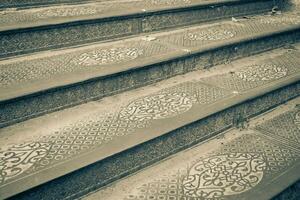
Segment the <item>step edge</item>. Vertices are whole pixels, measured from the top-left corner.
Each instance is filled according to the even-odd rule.
[[[21,99],[39,95],[56,91],[62,89],[80,85],[91,82],[96,81],[103,80],[101,79],[112,77],[120,74],[127,73],[140,69],[146,69],[151,66],[165,63],[192,56],[196,56],[198,54],[205,53],[216,50],[221,49],[225,47],[236,45],[240,45],[244,43],[271,37],[278,35],[292,32],[300,30],[300,25],[295,25],[287,28],[283,28],[275,31],[269,31],[265,33],[255,35],[242,38],[238,38],[234,40],[230,41],[226,41],[219,44],[215,44],[209,45],[203,48],[198,49],[194,48],[190,48],[188,53],[183,48],[177,47],[176,52],[172,55],[168,55],[163,58],[158,58],[154,61],[148,61],[148,62],[136,65],[133,65],[129,63],[124,65],[126,67],[120,70],[118,69],[108,73],[98,73],[93,76],[75,81],[64,83],[59,84],[49,87],[45,87],[38,90],[21,93],[20,95],[13,95],[6,97],[0,97],[0,105],[10,103]]]
[[[202,120],[207,117],[230,108],[240,104],[242,104],[252,99],[258,98],[263,95],[267,93],[271,93],[276,90],[292,84],[300,82],[300,73],[297,73],[296,75],[277,81],[272,82],[261,87],[256,88],[249,90],[249,92],[231,96],[215,103],[210,105],[203,113],[198,114],[197,118],[192,120],[189,119],[189,122],[182,122],[162,133],[156,133],[150,137],[138,143],[130,144],[131,143],[124,145],[127,147],[122,147],[118,150],[113,152],[109,152],[105,155],[102,155],[99,159],[99,153],[96,152],[105,150],[105,145],[83,154],[76,158],[65,162],[70,166],[78,165],[76,169],[70,170],[66,170],[65,163],[61,163],[57,164],[55,168],[51,168],[39,171],[35,175],[31,175],[9,183],[0,188],[0,192],[3,196],[3,198],[7,198],[42,184],[63,176],[92,164],[108,158],[119,153],[126,151],[149,141],[167,134],[173,131],[182,127],[187,126],[193,122]],[[39,181],[39,183],[34,183],[33,180],[37,180],[32,177],[40,175],[41,173],[43,178],[44,176],[44,181]],[[52,171],[59,172],[61,174],[53,178],[47,178],[48,175],[44,172],[51,174]],[[23,185],[28,185],[28,181],[32,186],[21,189]],[[7,194],[8,188],[12,188],[13,192]],[[108,145],[114,145],[115,142],[119,145],[118,141],[113,141]],[[18,188],[13,184],[17,182]],[[84,154],[89,154],[88,159]],[[81,163],[78,164],[79,159]],[[85,158],[84,164],[82,163]]]
[[[17,32],[23,32],[55,28],[56,27],[62,27],[78,25],[83,24],[98,23],[117,20],[123,19],[134,18],[145,17],[151,15],[156,15],[173,12],[177,12],[186,11],[192,9],[198,9],[209,8],[212,6],[221,6],[228,5],[245,4],[255,2],[262,2],[259,0],[224,0],[220,1],[216,0],[210,0],[207,2],[202,2],[196,3],[192,5],[176,6],[168,8],[143,10],[138,10],[130,12],[126,12],[114,15],[102,16],[100,15],[84,17],[77,17],[79,18],[61,20],[57,23],[53,22],[49,23],[50,20],[45,19],[45,22],[31,23],[25,26],[25,25],[19,27],[9,26],[6,28],[0,27],[0,34],[9,34]],[[265,2],[269,2],[272,0],[262,0]],[[59,21],[57,19],[52,21]]]

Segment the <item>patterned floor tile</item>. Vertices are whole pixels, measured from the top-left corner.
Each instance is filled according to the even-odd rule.
[[[123,63],[121,64],[143,59],[155,55],[160,55],[173,50],[171,48],[161,45],[143,41],[136,40],[119,44],[114,44],[107,46],[100,45],[90,48],[86,48],[83,50],[74,51],[69,53],[57,55],[52,57],[46,56],[36,59],[17,61],[18,62],[13,61],[5,64],[0,64],[0,88],[4,88],[37,80],[44,80],[54,79],[58,75],[60,76],[72,73],[81,73],[88,72],[92,70],[98,70],[105,67],[112,67],[111,65]]]
[[[60,130],[47,135],[36,138],[31,142],[12,145],[1,149],[0,154],[0,186],[12,180],[48,167],[57,163],[70,159],[74,156],[91,150],[104,144],[122,137],[126,138],[126,135],[142,132],[145,127],[151,128],[152,122],[156,120],[161,120],[169,118],[178,117],[192,109],[193,105],[209,105],[231,94],[230,92],[215,87],[207,86],[197,82],[187,82],[160,91],[156,93],[136,99],[123,106],[116,108],[116,112],[106,112],[108,113],[99,112],[61,128]]]
[[[195,148],[187,151],[156,166],[147,170],[115,184],[111,187],[101,190],[96,193],[89,196],[85,199],[113,199],[115,198],[127,200],[192,200],[247,199],[253,190],[257,191],[265,189],[268,184],[278,178],[296,164],[299,164],[300,157],[299,152],[293,148],[274,142],[258,133],[251,132],[246,134],[241,133],[233,139],[215,146],[209,153],[203,153],[201,146]],[[105,191],[110,189],[112,191],[105,193]],[[127,185],[126,189],[122,187]]]
[[[222,41],[228,41],[236,39],[248,35],[255,35],[259,34],[287,26],[295,25],[300,24],[300,16],[288,14],[277,16],[267,16],[263,15],[254,17],[250,19],[241,19],[236,22],[231,22],[227,21],[221,24],[215,24],[204,27],[196,27],[188,29],[175,32],[174,33],[158,37],[159,40],[165,43],[171,44],[187,48],[196,49],[195,47],[216,43]]]
[[[295,108],[294,110],[286,112],[257,126],[256,129],[269,136],[273,138],[287,143],[288,144],[292,145],[296,148],[300,148],[300,109]]]
[[[272,59],[268,59],[260,62],[243,67],[235,71],[232,71],[226,74],[219,75],[207,78],[201,80],[205,83],[228,89],[235,91],[241,92],[281,79],[300,72],[299,67],[298,67],[300,63],[298,58],[300,54],[299,55],[299,51],[292,51],[279,56]]]
[[[69,20],[73,18],[88,17],[98,16],[99,17],[109,16],[115,13],[121,14],[129,11],[136,12],[142,12],[143,9],[159,9],[175,7],[189,5],[206,1],[204,0],[124,0],[115,0],[113,1],[106,1],[94,3],[90,3],[78,5],[68,5],[56,6],[37,8],[18,10],[6,10],[0,11],[1,18],[0,19],[0,26],[5,26],[19,24],[40,22],[42,21],[46,22],[50,20],[64,19]]]

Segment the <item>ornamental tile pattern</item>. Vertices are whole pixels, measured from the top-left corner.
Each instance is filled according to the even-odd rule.
[[[50,29],[36,30],[28,32],[24,32],[5,34],[1,35],[0,40],[0,56],[2,57],[30,52],[41,50],[64,47],[69,46],[102,40],[156,30],[164,28],[190,24],[202,21],[199,10],[192,10],[187,12],[173,13],[162,15],[153,15],[144,17],[141,22],[138,18],[97,23],[86,23],[63,27],[57,27]],[[262,16],[247,20],[241,20],[236,23],[228,22],[221,25],[216,25],[213,27],[201,27],[194,29],[190,29],[182,33],[170,33],[170,35],[158,37],[161,41],[186,47],[193,47],[220,41],[221,40],[230,40],[236,38],[255,35],[266,32],[275,31],[281,28],[299,24],[299,20],[293,19],[295,15],[283,15],[281,16],[269,16],[271,17]],[[128,10],[135,2],[124,2],[121,4],[106,4],[99,8],[96,6],[91,9],[87,7],[67,7],[66,9],[58,8],[43,11],[39,11],[34,15],[16,15],[11,12],[1,15],[0,24],[4,24],[9,25],[7,21],[20,18],[19,23],[23,24],[26,20],[32,22],[33,18],[41,17],[45,16],[62,17],[66,16],[71,17],[76,13],[80,14],[97,12],[92,9],[99,9],[101,13],[114,7],[120,10]],[[281,26],[275,25],[280,23],[280,17],[293,20],[291,23],[283,23]],[[262,23],[265,18],[275,23]],[[229,15],[227,12],[223,11],[225,16]],[[18,22],[11,22],[11,25]],[[146,8],[138,4],[142,8]],[[142,22],[142,27],[139,26]],[[159,7],[160,5],[153,6]]]
[[[236,72],[236,75],[244,81],[254,82],[259,81],[267,81],[279,79],[287,76],[288,72],[288,69],[284,66],[280,66],[273,64],[267,63],[269,64],[256,65],[252,65],[246,68]]]
[[[206,45],[211,43],[215,43],[221,40],[231,40],[237,38],[244,37],[248,35],[257,35],[257,33],[262,33],[267,32],[271,30],[278,29],[278,24],[282,26],[288,26],[300,24],[300,18],[288,15],[283,15],[278,17],[276,16],[259,16],[252,19],[246,20],[242,19],[239,21],[234,23],[232,22],[226,22],[222,24],[217,24],[212,26],[195,28],[189,29],[184,31],[180,31],[176,32],[171,35],[167,35],[158,37],[160,41],[184,47],[193,47]]]
[[[264,159],[261,154],[241,153],[233,153],[229,154],[221,155],[209,157],[200,161],[191,167],[189,171],[187,176],[182,180],[183,193],[185,196],[193,198],[208,199],[220,198],[231,195],[236,195],[247,191],[251,189],[257,185],[262,179],[266,168],[266,163]]]
[[[91,15],[96,14],[96,13],[101,11],[101,9],[93,7],[88,7],[81,6],[79,7],[65,7],[53,9],[46,9],[41,12],[38,12],[34,14],[38,17],[36,18],[45,18],[62,17],[67,17],[78,16]]]
[[[207,78],[201,80],[206,83],[220,87],[236,91],[243,91],[251,89],[268,83],[277,80],[281,79],[299,72],[299,52],[295,51],[292,52],[288,52],[284,54],[273,59],[268,59],[264,61],[259,63],[246,66],[236,71],[232,71],[226,74],[219,75]]]
[[[154,120],[176,117],[185,112],[188,112],[195,104],[208,105],[231,94],[222,89],[204,85],[196,82],[187,82],[135,100],[126,105],[116,109],[116,112],[98,113],[69,125],[49,135],[43,136],[39,138],[35,138],[33,142],[24,144],[17,144],[1,150],[0,155],[0,168],[1,180],[0,184],[3,184],[12,179],[18,177],[43,169],[59,162],[67,160],[74,156],[92,149],[110,141],[125,135],[131,134],[138,131],[142,128],[151,127],[151,122]],[[15,152],[17,148],[20,153]]]
[[[283,15],[280,15],[276,16],[267,16],[263,18],[259,19],[259,23],[260,23],[264,25],[283,26],[284,25],[295,25],[300,24],[300,16],[298,15],[293,15],[287,16]]]
[[[0,40],[0,56],[5,56],[11,54],[19,54],[23,52],[29,52],[42,50],[60,47],[70,46],[80,44],[113,38],[114,37],[118,37],[136,33],[137,23],[137,19],[129,19],[124,21],[109,21],[103,22],[99,24],[95,23],[86,23],[78,24],[70,26],[62,26],[50,29],[40,29],[32,31],[31,30],[29,35],[28,32],[20,32],[1,35]]]
[[[17,11],[0,11],[0,23],[2,26],[6,26],[10,24],[21,23],[32,22],[40,20],[45,19],[59,18],[68,17],[92,15],[100,12],[103,11],[104,7],[102,6],[86,6],[82,5],[80,6],[64,6],[48,8],[38,9],[23,10]]]
[[[162,4],[171,5],[185,4],[189,4],[193,2],[190,0],[147,0],[145,1],[149,2],[154,5],[164,5]]]
[[[184,31],[185,32],[174,33],[170,35],[162,36],[158,37],[160,41],[185,47],[192,47],[200,45],[206,45],[210,43],[216,42],[228,39],[231,39],[240,35],[240,31],[236,31],[240,28],[236,25],[226,24],[222,24],[224,25],[216,25],[208,27],[202,28],[204,27],[192,29]]]
[[[275,138],[279,140],[284,141],[289,144],[291,145],[291,144],[296,148],[300,148],[300,111],[299,109],[295,109],[295,110],[284,113],[257,126],[256,129],[267,135]]]
[[[100,69],[108,65],[114,65],[127,63],[131,61],[155,55],[170,51],[171,48],[162,45],[145,42],[133,42],[109,47],[104,47],[100,46],[85,50],[77,51],[73,53],[69,53],[52,57],[47,57],[19,62],[13,62],[9,64],[0,64],[0,88],[38,80],[49,79],[54,78],[58,75],[62,75],[72,73]]]
[[[158,8],[161,6],[165,6],[169,7],[171,6],[188,5],[193,2],[190,0],[141,0],[123,1],[121,0],[112,2],[108,1],[97,3],[92,4],[74,5],[57,6],[42,8],[35,9],[17,10],[19,11],[8,10],[0,11],[0,25],[5,26],[11,24],[33,22],[44,20],[49,20],[57,18],[64,18],[77,17],[79,18],[83,16],[101,15],[102,16],[108,15],[109,16],[111,12],[119,12],[120,14],[124,12],[124,10],[134,10],[139,11],[145,8]]]
[[[97,49],[93,51],[79,55],[79,57],[74,59],[76,64],[87,66],[98,65],[107,64],[114,63],[112,64],[123,62],[130,60],[133,60],[137,58],[142,55],[143,55],[143,49],[135,48],[113,48],[109,49]]]
[[[149,181],[143,181],[133,188],[130,192],[125,194],[124,200],[146,200],[150,199],[161,200],[224,200],[233,198],[238,199],[243,199],[247,192],[255,188],[263,188],[265,184],[277,177],[291,166],[298,162],[300,157],[299,152],[294,149],[276,142],[264,137],[260,134],[253,133],[240,136],[233,140],[223,145],[207,155],[203,156],[196,154],[188,161],[179,166],[181,167],[165,171],[160,174],[156,173],[155,178]],[[185,157],[189,157],[187,151]]]
[[[231,38],[235,36],[237,34],[233,31],[231,31],[219,29],[212,28],[210,29],[204,30],[194,33],[189,33],[183,37],[186,37],[184,38],[185,40],[198,41],[208,41],[223,40]]]

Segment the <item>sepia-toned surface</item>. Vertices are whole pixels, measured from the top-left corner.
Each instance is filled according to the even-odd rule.
[[[271,9],[274,4],[271,0],[254,2],[248,1],[230,1],[226,0],[222,1],[205,1],[201,0],[181,1],[167,0],[169,1],[115,1],[97,4],[85,5],[62,6],[47,8],[36,8],[21,10],[16,10],[0,11],[0,45],[0,58],[3,58],[45,50],[67,47],[116,38],[142,33],[193,24],[215,19],[222,19],[227,17],[258,13]],[[194,8],[189,9],[185,9],[186,5]],[[200,3],[200,7],[196,6]]]
[[[299,108],[294,107],[300,103],[299,98],[287,106],[280,108],[251,122],[248,130],[239,130],[235,129],[221,135],[207,142],[180,153],[149,168],[141,171],[123,180],[118,181],[107,187],[95,193],[88,196],[83,199],[130,200],[128,199],[141,200],[148,199],[163,200],[218,199],[253,199],[253,194],[257,195],[261,199],[268,199],[276,195],[276,192],[283,190],[279,185],[285,185],[285,187],[297,180],[300,176],[296,173],[299,166],[299,142],[289,143],[284,135],[289,135],[290,128],[295,131],[293,135],[299,138],[300,128],[298,125],[298,120],[300,112]],[[278,121],[285,125],[285,129],[275,122]],[[264,131],[259,131],[258,127],[264,127]],[[270,124],[275,124],[279,127],[277,129]],[[287,122],[287,118],[292,119]],[[278,137],[278,132],[282,135]]]
[[[162,80],[166,78],[191,71],[210,67],[214,65],[228,62],[237,58],[247,56],[270,49],[288,42],[293,42],[300,39],[296,30],[284,32],[299,25],[299,18],[292,15],[282,15],[268,16],[262,15],[247,19],[241,19],[237,22],[225,21],[221,23],[191,27],[180,30],[159,33],[148,36],[142,36],[122,41],[98,44],[59,51],[41,53],[26,57],[0,61],[0,97],[3,102],[0,111],[1,115],[0,122],[2,127],[7,125],[66,107],[116,93]],[[286,69],[272,65],[265,67],[267,72],[272,71],[279,78],[287,73]],[[244,71],[239,74],[240,78],[250,72]],[[266,41],[263,37],[271,37]],[[253,65],[249,71],[253,68],[259,69]],[[280,30],[286,35],[279,34]],[[250,83],[255,85],[254,80]],[[292,57],[297,55],[291,53]],[[252,43],[246,42],[250,40]],[[9,101],[18,98],[14,101]]]
[[[285,199],[296,200],[300,198],[296,191],[299,187],[300,97],[300,25],[299,0],[133,0],[72,1],[68,0],[3,0],[0,4],[0,199],[35,200],[77,199],[146,200],[191,200],[266,199],[280,200]]]
[[[261,91],[268,92],[299,80],[299,56],[298,44],[293,49],[282,49],[253,58],[246,58],[242,61],[237,61],[227,65],[220,66],[215,70],[206,72],[202,75],[192,73],[183,77],[175,77],[167,82],[169,84],[160,83],[158,87],[150,87],[149,89],[130,92],[114,97],[109,97],[103,101],[93,102],[63,111],[5,128],[0,130],[1,162],[1,186],[4,190],[9,185],[27,180],[30,176],[34,176],[38,182],[46,178],[40,174],[48,174],[47,180],[59,176],[55,171],[56,166],[68,166],[67,170],[73,170],[82,165],[88,164],[80,161],[75,165],[66,164],[70,161],[87,157],[95,161],[113,153],[118,152],[120,148],[126,148],[160,135],[205,116],[209,113],[213,115],[214,109],[225,109],[223,105],[234,105],[246,98],[255,98]],[[251,111],[237,116],[237,121],[259,113],[268,108],[299,95],[299,88],[295,85],[294,89],[286,89],[286,96],[274,97],[278,100],[270,99],[263,100],[252,106]],[[232,118],[226,118],[230,123],[234,123]],[[226,125],[221,122],[220,127],[226,128]],[[90,152],[99,156],[89,156]],[[45,124],[41,128],[40,123]],[[204,133],[203,138],[208,137]],[[227,159],[226,156],[219,159]],[[274,89],[273,85],[278,85]],[[67,173],[61,171],[58,173]]]

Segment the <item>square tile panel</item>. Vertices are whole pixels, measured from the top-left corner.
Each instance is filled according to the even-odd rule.
[[[168,55],[166,54],[174,49],[167,46],[145,41],[137,40],[126,41],[128,42],[114,43],[110,45],[99,45],[86,48],[82,48],[51,56],[43,56],[39,58],[35,58],[30,60],[25,60],[0,63],[0,89],[12,86],[35,81],[36,80],[46,80],[53,79],[57,76],[67,75],[73,73],[83,73],[101,69],[106,67],[115,68],[119,65],[154,56]]]
[[[178,117],[183,113],[187,113],[192,109],[194,105],[209,105],[232,94],[229,91],[211,86],[208,86],[198,82],[185,82],[146,96],[135,99],[126,104],[119,107],[117,105],[115,111],[103,113],[103,111],[95,113],[91,115],[62,127],[57,131],[35,138],[31,141],[15,144],[1,149],[0,154],[0,167],[1,173],[0,186],[8,182],[21,177],[52,166],[57,163],[64,162],[73,157],[91,150],[113,140],[119,139],[126,140],[126,135],[133,134],[142,133],[145,127],[151,130],[152,122],[158,120],[168,119]]]
[[[286,112],[267,121],[257,126],[256,129],[269,136],[276,139],[286,143],[292,145],[296,148],[300,149],[300,109],[295,108],[294,110]]]
[[[295,25],[300,24],[300,16],[291,15],[285,14],[287,15],[274,16],[270,16],[264,15],[258,16],[248,19],[240,19],[236,22],[229,21],[225,21],[221,23],[217,23],[208,25],[189,28],[160,36],[158,36],[158,39],[163,42],[175,45],[193,50],[201,49],[203,47],[213,44],[222,43],[230,41],[241,38],[245,38],[268,32],[278,30],[286,27]]]
[[[298,67],[300,64],[298,57],[300,55],[298,51],[292,51],[276,57],[272,59],[268,59],[261,62],[251,64],[251,65],[244,66],[234,71],[224,74],[209,77],[201,80],[202,82],[235,91],[244,91],[258,87],[287,77],[296,74],[300,72],[300,68]]]
[[[173,165],[182,167],[171,167],[170,171],[165,165],[161,172],[156,172],[155,176],[151,175],[143,180],[139,178],[140,182],[134,182],[135,187],[126,191],[130,192],[121,192],[122,199],[127,200],[149,200],[147,199],[164,200],[194,200],[199,199],[203,200],[220,199],[242,199],[251,197],[251,191],[264,190],[269,183],[283,174],[293,166],[299,162],[299,151],[266,138],[259,134],[253,133],[249,134],[243,134],[215,149],[210,153],[204,156],[201,152],[195,153],[191,159],[188,151],[182,154],[186,159],[181,160],[191,160],[184,163],[173,163]],[[170,163],[175,161],[165,161]]]

